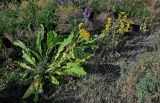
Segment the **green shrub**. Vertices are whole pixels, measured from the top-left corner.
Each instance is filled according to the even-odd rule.
[[[90,53],[85,50],[87,49],[91,49],[90,46],[91,44],[93,47],[93,44],[83,40],[84,39],[81,33],[79,35],[72,33],[66,38],[62,37],[59,35],[54,31],[49,31],[45,38],[44,29],[42,25],[38,32],[36,38],[36,50],[32,50],[26,47],[24,43],[23,42],[18,40],[14,42],[14,45],[19,46],[22,50],[23,57],[26,62],[19,62],[19,65],[24,68],[25,68],[29,75],[31,75],[28,77],[33,79],[32,83],[29,87],[23,96],[23,98],[26,98],[35,93],[35,97],[34,101],[38,101],[38,94],[43,92],[42,91],[42,86],[45,85],[45,81],[49,79],[53,84],[58,85],[61,77],[69,75],[77,76],[79,77],[85,75],[86,73],[81,65],[81,63],[85,62],[91,55]]]

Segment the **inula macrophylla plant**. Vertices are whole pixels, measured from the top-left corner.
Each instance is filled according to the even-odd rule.
[[[74,34],[73,32],[66,38],[62,37],[55,32],[56,31],[50,31],[47,33],[47,37],[45,39],[44,33],[44,29],[42,25],[41,26],[41,27],[37,33],[36,38],[36,46],[35,50],[31,50],[31,49],[26,47],[26,46],[22,41],[18,40],[14,42],[14,44],[22,49],[22,54],[23,54],[22,58],[25,60],[22,62],[18,62],[20,66],[26,70],[29,74],[30,78],[34,79],[32,83],[29,87],[24,94],[22,98],[24,99],[27,98],[33,94],[35,94],[35,96],[34,101],[37,102],[38,100],[39,94],[43,92],[43,84],[44,86],[47,79],[51,81],[54,85],[58,85],[60,82],[61,77],[67,76],[70,75],[80,77],[86,74],[86,73],[81,65],[84,62],[91,56],[91,51],[90,53],[88,49],[92,49],[92,47],[96,47],[95,46],[93,42],[88,42],[93,39],[90,37],[90,33],[84,29],[81,32],[81,27],[83,23],[82,23],[79,29],[79,33],[75,32]]]
[[[79,46],[79,37],[72,33],[66,38],[61,37],[57,35],[58,34],[54,31],[49,31],[47,34],[47,41],[43,43],[44,37],[44,29],[42,25],[41,27],[37,34],[36,39],[36,50],[32,50],[26,47],[26,46],[23,42],[18,40],[14,42],[14,45],[19,46],[22,50],[22,54],[23,54],[22,58],[24,58],[25,62],[19,62],[19,65],[27,70],[31,75],[30,75],[33,80],[32,84],[28,88],[23,96],[24,99],[32,95],[33,94],[35,94],[35,98],[34,101],[38,101],[38,93],[42,93],[43,89],[42,88],[45,83],[43,82],[47,79],[49,79],[53,84],[58,85],[60,77],[63,76],[71,75],[79,77],[85,75],[86,73],[81,65],[81,63],[85,61],[86,59],[90,57],[90,54],[85,53],[81,42]]]

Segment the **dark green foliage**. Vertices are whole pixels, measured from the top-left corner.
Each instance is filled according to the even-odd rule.
[[[0,32],[1,34],[5,33],[9,33],[14,34],[12,33],[17,33],[21,34],[23,32],[24,34],[28,34],[26,33],[31,30],[31,31],[35,31],[40,24],[43,24],[46,29],[49,30],[53,28],[54,27],[53,20],[54,6],[50,5],[46,8],[43,10],[42,10],[35,4],[31,2],[30,1],[27,7],[22,8],[22,7],[16,5],[11,3],[11,4],[13,7],[8,8],[4,10],[0,11]]]
[[[21,57],[26,61],[24,62],[18,62],[19,66],[23,68],[28,72],[30,76],[25,78],[31,78],[34,80],[26,91],[22,98],[25,99],[29,97],[33,94],[35,94],[34,102],[35,101],[36,103],[39,99],[38,93],[40,95],[43,91],[43,87],[48,79],[50,81],[55,85],[59,85],[62,77],[72,75],[70,76],[75,76],[80,77],[86,74],[86,73],[81,65],[82,62],[85,62],[89,55],[78,58],[77,59],[75,52],[74,53],[75,47],[79,47],[79,43],[81,43],[78,35],[76,36],[72,33],[66,38],[60,38],[60,34],[59,36],[55,31],[51,31],[47,33],[47,37],[45,37],[45,33],[43,25],[41,25],[36,35],[36,46],[35,50],[31,50],[31,49],[26,47],[24,43],[22,41],[18,40],[14,42],[14,45],[19,47],[23,50],[22,51],[23,56]],[[46,39],[46,41],[42,40]],[[42,46],[46,46],[45,48]]]

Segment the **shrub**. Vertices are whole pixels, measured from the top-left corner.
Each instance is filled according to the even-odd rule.
[[[81,76],[85,75],[86,73],[81,65],[81,63],[85,62],[91,55],[90,52],[86,51],[87,50],[94,46],[93,43],[89,43],[89,39],[92,39],[88,37],[86,41],[86,36],[81,36],[83,35],[87,35],[82,32],[79,35],[72,33],[66,38],[62,37],[59,35],[54,31],[49,31],[46,36],[48,36],[45,38],[43,25],[42,27],[42,24],[41,27],[38,32],[36,38],[36,50],[32,50],[26,47],[24,43],[23,42],[18,40],[14,42],[14,45],[19,46],[22,50],[23,57],[26,62],[19,62],[19,65],[24,68],[25,68],[28,73],[29,77],[33,79],[33,81],[23,96],[23,98],[26,98],[35,93],[35,97],[34,101],[38,101],[38,94],[42,92],[43,88],[42,90],[43,85],[45,85],[45,81],[49,79],[53,84],[58,85],[59,83],[60,78],[64,76],[71,75],[80,77]],[[88,33],[90,32],[84,31]]]

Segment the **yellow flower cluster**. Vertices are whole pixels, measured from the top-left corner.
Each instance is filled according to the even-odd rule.
[[[133,21],[129,19],[128,18],[126,13],[125,12],[121,12],[120,14],[119,12],[118,20],[117,21],[113,21],[110,17],[108,17],[107,22],[105,27],[105,31],[109,32],[111,29],[112,27],[114,31],[116,33],[124,34],[123,33],[125,32],[129,32],[131,28],[131,26],[133,23]]]
[[[79,31],[80,35],[84,40],[88,41],[90,37],[90,33],[84,29],[80,29]]]
[[[140,30],[145,33],[146,31],[147,33],[147,19],[145,22],[140,25]]]
[[[108,16],[107,23],[105,29],[108,33],[109,32],[111,28],[113,23],[111,18],[109,17]]]
[[[132,23],[133,25],[133,21],[128,19],[127,16],[128,15],[124,12],[121,12],[119,15],[118,19],[120,23],[118,32],[121,33],[128,32],[130,30],[131,26]]]
[[[79,25],[79,29],[80,37],[87,41],[88,41],[90,37],[90,33],[86,30],[81,27],[85,24],[84,23],[80,23]]]

